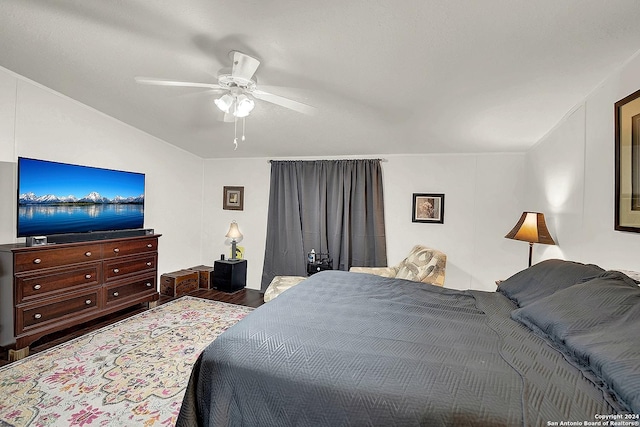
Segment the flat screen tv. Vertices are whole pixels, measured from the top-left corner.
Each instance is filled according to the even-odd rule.
[[[71,233],[85,233],[99,231],[126,230],[142,228],[144,223],[144,208],[145,174],[113,170],[19,157],[18,162],[18,198],[17,237],[42,236]]]

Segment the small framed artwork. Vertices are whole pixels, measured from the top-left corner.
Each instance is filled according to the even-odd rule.
[[[614,111],[615,133],[615,230],[621,231],[640,232],[640,90],[639,90],[615,103]]]
[[[444,194],[424,193],[414,193],[413,196],[412,222],[429,223],[437,223],[441,224],[444,223]]]
[[[243,210],[244,196],[244,187],[234,186],[223,186],[223,210]]]

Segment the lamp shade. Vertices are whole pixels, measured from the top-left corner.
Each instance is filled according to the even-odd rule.
[[[217,99],[214,100],[214,102],[218,108],[222,111],[226,113],[230,113],[230,109],[234,102],[234,96],[233,98],[230,94],[226,94],[221,97]]]
[[[242,94],[237,97],[235,106],[235,110],[233,113],[235,116],[240,118],[248,116],[253,109],[255,105],[254,101],[247,96]]]
[[[555,245],[554,241],[550,235],[545,222],[544,214],[536,212],[523,212],[519,220],[512,230],[505,236],[507,238],[524,241],[531,243],[539,243],[551,245]]]
[[[235,241],[237,241],[243,237],[242,233],[240,231],[236,222],[237,221],[233,221],[230,225],[229,231],[227,233],[225,237],[229,238]]]

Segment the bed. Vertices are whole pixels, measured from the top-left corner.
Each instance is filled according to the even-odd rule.
[[[416,282],[341,271],[328,271],[316,274],[256,310],[218,337],[199,357],[188,384],[177,425],[224,426],[461,426],[534,426],[565,422],[628,422],[637,426],[640,404],[640,289],[637,282],[622,273],[570,261],[546,260],[501,282],[498,292],[458,291]]]

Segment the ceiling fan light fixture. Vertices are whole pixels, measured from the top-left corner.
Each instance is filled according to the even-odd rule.
[[[255,106],[255,102],[245,94],[241,94],[236,98],[236,102],[234,114],[235,116],[240,118],[248,116]]]
[[[238,144],[237,131],[237,120],[242,118],[242,141],[245,141],[245,118],[251,113],[255,106],[255,100],[265,101],[291,110],[306,114],[312,114],[316,111],[314,107],[277,95],[259,90],[257,86],[257,80],[255,73],[261,62],[257,59],[235,50],[228,53],[232,62],[232,67],[223,68],[219,71],[217,84],[168,80],[163,80],[155,78],[136,77],[137,83],[165,86],[191,87],[212,89],[216,91],[224,91],[223,95],[214,100],[215,106],[224,113],[224,122],[234,122],[234,144],[236,149]]]
[[[225,94],[219,98],[214,100],[214,102],[218,108],[222,111],[226,113],[229,113],[232,106],[233,106],[234,102],[234,98],[229,94]]]

